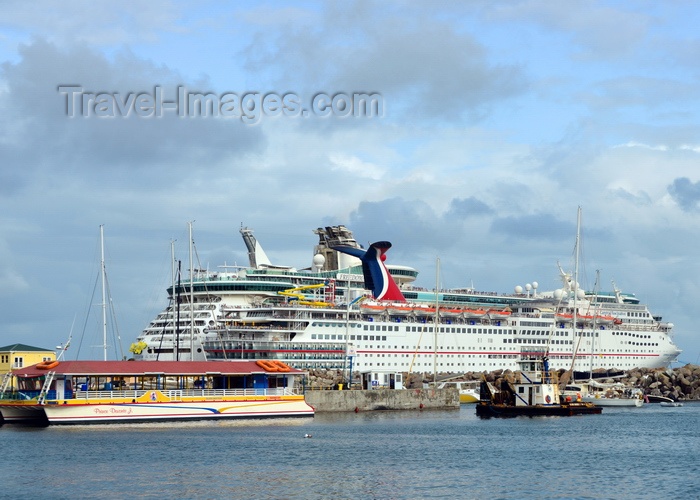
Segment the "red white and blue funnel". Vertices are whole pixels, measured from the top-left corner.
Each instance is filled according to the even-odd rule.
[[[386,257],[386,253],[392,245],[389,241],[381,241],[371,244],[369,250],[365,250],[343,245],[333,246],[332,249],[357,257],[362,261],[365,287],[372,292],[373,296],[376,300],[381,300],[401,302],[405,302],[406,300],[384,264]]]

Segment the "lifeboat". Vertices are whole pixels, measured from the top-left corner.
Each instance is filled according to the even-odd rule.
[[[595,317],[596,322],[597,322],[601,324],[611,324],[615,322],[616,318],[613,316],[606,316],[599,315]]]
[[[441,308],[439,311],[440,315],[444,317],[451,318],[455,318],[459,317],[463,314],[463,310],[461,309],[445,309]]]
[[[467,318],[480,318],[486,315],[486,311],[481,309],[474,310],[470,309],[465,309],[464,312],[464,316]]]
[[[292,369],[288,365],[278,360],[257,360],[256,364],[268,372],[288,372]]]
[[[406,306],[390,305],[386,307],[390,315],[401,316],[405,316],[413,312],[413,308]]]
[[[41,362],[36,365],[36,368],[42,370],[49,370],[54,368],[59,365],[59,361],[55,360],[48,360]]]
[[[385,306],[377,304],[370,304],[364,303],[360,305],[361,311],[365,314],[373,315],[377,315],[381,314],[386,310]]]
[[[492,309],[488,311],[489,316],[493,318],[505,318],[511,315],[511,311],[507,310],[498,310]]]
[[[413,308],[413,311],[416,316],[434,316],[435,312],[435,308],[434,307],[422,306],[417,306]]]

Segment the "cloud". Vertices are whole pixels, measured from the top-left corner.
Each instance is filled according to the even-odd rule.
[[[543,240],[558,241],[570,239],[575,235],[576,230],[574,225],[570,222],[565,222],[560,220],[551,214],[544,213],[542,214],[536,214],[519,216],[499,217],[494,220],[491,228],[494,233],[504,236],[508,239],[519,240]]]
[[[280,86],[299,87],[313,91],[342,92],[378,92],[384,96],[387,112],[393,120],[409,116],[426,120],[469,121],[482,120],[493,103],[521,94],[527,89],[527,78],[519,64],[490,64],[486,48],[473,37],[452,23],[427,16],[417,23],[411,10],[404,13],[392,6],[378,7],[361,1],[334,6],[307,20],[295,17],[293,22],[278,25],[274,36],[260,33],[242,53],[246,61],[246,69],[261,76],[268,76]]]
[[[489,18],[519,23],[526,20],[549,31],[553,31],[570,40],[578,50],[577,57],[583,59],[613,59],[628,58],[635,54],[640,44],[648,35],[652,19],[651,15],[621,6],[611,7],[604,4],[588,2],[574,6],[545,0],[529,0],[518,2],[493,2],[491,8],[487,10]]]
[[[223,161],[231,161],[259,151],[264,141],[260,128],[243,125],[238,120],[179,118],[174,112],[159,118],[138,118],[133,113],[127,118],[67,117],[66,112],[66,96],[58,91],[60,85],[79,85],[87,92],[154,93],[154,85],[161,85],[174,96],[176,85],[187,84],[177,72],[140,59],[128,51],[120,52],[111,60],[83,43],[73,44],[60,48],[47,40],[38,39],[20,48],[20,61],[16,63],[3,63],[1,76],[6,90],[0,96],[0,129],[4,137],[0,161],[11,168],[5,170],[6,190],[37,180],[37,176],[59,177],[63,176],[80,177],[92,184],[101,181],[108,185],[129,184],[139,178],[146,184],[172,185],[191,172],[207,170]]]
[[[449,209],[445,216],[446,221],[451,220],[460,219],[464,217],[468,217],[482,215],[486,215],[494,213],[493,209],[491,208],[485,203],[472,196],[473,197],[459,199],[459,198],[451,199]]]
[[[686,212],[696,212],[700,206],[700,181],[694,183],[686,177],[677,178],[667,187],[668,192],[676,203]]]
[[[364,177],[376,180],[381,179],[384,173],[384,169],[376,165],[364,162],[357,157],[338,154],[332,154],[330,158],[334,170],[338,170],[345,171],[353,175],[360,177]]]
[[[399,197],[374,202],[362,201],[349,216],[349,223],[358,237],[371,239],[372,241],[381,240],[401,241],[404,248],[408,246],[414,248],[434,239],[438,236],[435,224],[437,216],[429,205],[417,200],[405,200]]]
[[[36,0],[31,11],[24,8],[25,4],[20,0],[9,0],[4,3],[3,23],[12,26],[15,30],[48,34],[51,40],[59,43],[80,41],[96,45],[105,45],[129,43],[140,41],[154,42],[159,39],[159,32],[184,32],[178,21],[183,11],[177,3],[167,0],[156,0],[146,3],[135,0],[124,0],[116,10],[112,1],[106,0],[96,0],[83,4],[64,3],[59,5],[49,0]]]

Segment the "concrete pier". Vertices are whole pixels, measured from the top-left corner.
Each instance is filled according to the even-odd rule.
[[[362,390],[318,390],[306,391],[305,396],[306,402],[315,408],[316,412],[344,412],[390,410],[450,409],[459,409],[459,394],[455,387],[446,389],[400,389],[396,390],[388,389]]]

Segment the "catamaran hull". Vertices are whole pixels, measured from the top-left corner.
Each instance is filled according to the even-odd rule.
[[[201,420],[279,418],[288,417],[313,417],[315,410],[302,399],[193,402],[137,403],[111,404],[107,403],[95,404],[52,404],[15,407],[4,405],[0,408],[6,423],[46,423],[50,425],[123,423],[183,421]]]
[[[3,423],[10,424],[14,423],[29,424],[46,424],[46,415],[41,407],[34,405],[2,405],[0,408]]]

